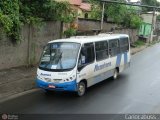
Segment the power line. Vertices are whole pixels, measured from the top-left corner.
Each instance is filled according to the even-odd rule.
[[[128,3],[115,1],[105,0],[101,0],[101,2],[106,3],[113,3],[126,5],[135,6],[144,7],[149,8],[160,9],[160,7],[154,6],[145,5],[135,4]]]
[[[134,4],[122,2],[115,1],[105,0],[101,0],[101,1],[103,4],[103,6],[105,5],[105,3],[111,3],[120,4],[132,6],[144,7],[149,8],[153,8],[154,13],[153,11],[152,24],[151,30],[150,41],[154,40],[153,39],[153,35],[154,27],[155,22],[154,24],[154,18],[156,9],[160,9],[160,7],[154,6],[144,5],[138,4]],[[101,27],[101,31],[103,28],[103,23],[104,11],[104,6],[103,8],[102,10],[102,14]]]

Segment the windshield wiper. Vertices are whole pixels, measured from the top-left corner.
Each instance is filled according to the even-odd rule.
[[[61,60],[62,56],[62,51],[59,59],[60,63],[60,68],[63,69],[62,62],[62,58]]]
[[[49,67],[48,66],[48,65],[53,64],[54,65],[58,65],[59,61],[61,61],[62,56],[62,52],[55,54],[53,58],[52,57],[50,53],[50,62],[49,60],[48,64],[45,65],[45,68]],[[62,62],[60,62],[60,66],[62,70],[63,69]],[[50,67],[50,69],[51,69],[51,68]]]

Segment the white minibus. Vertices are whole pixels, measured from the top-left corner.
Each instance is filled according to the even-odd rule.
[[[129,36],[125,34],[101,34],[93,36],[80,36],[63,39],[55,40],[49,42],[44,49],[40,61],[39,66],[37,70],[37,76],[36,80],[37,86],[43,89],[48,92],[53,91],[72,91],[76,92],[78,96],[83,96],[85,93],[87,88],[108,78],[111,77],[114,79],[117,79],[118,74],[130,65],[130,45]]]

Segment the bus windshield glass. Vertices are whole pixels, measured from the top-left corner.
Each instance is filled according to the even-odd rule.
[[[39,67],[40,69],[49,70],[57,71],[58,70],[66,70],[74,68],[76,64],[79,50],[80,49],[80,45],[79,43],[59,42],[54,42],[56,43],[51,43],[46,46],[44,50],[41,58]]]

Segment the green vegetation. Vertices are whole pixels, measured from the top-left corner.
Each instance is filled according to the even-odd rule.
[[[156,0],[141,0],[142,4],[152,6],[160,6],[160,2],[159,2]],[[153,8],[143,8],[144,11],[153,11]]]
[[[134,46],[136,47],[140,47],[145,45],[146,43],[145,42],[141,40],[136,40],[138,41],[134,42]]]
[[[105,10],[105,13],[106,19],[111,18],[109,19],[113,19],[114,22],[118,24],[124,26],[122,27],[132,28],[136,29],[139,28],[142,22],[142,21],[141,17],[137,14],[137,10],[133,7],[125,6],[127,5],[113,4],[108,4]],[[122,0],[118,0],[120,1]]]
[[[20,30],[22,25],[26,23],[33,25],[39,25],[45,20],[56,20],[61,21],[66,23],[70,23],[71,22],[75,19],[76,15],[74,11],[72,10],[67,2],[62,2],[60,3],[53,0],[1,0],[0,3],[0,31],[7,34],[7,35],[13,42],[17,42],[20,41]]]
[[[20,38],[20,35],[19,37],[20,31],[20,27],[21,23],[19,17],[20,13],[19,15],[19,1],[17,0],[1,0],[0,3],[0,29],[2,32],[7,34],[9,38],[11,38],[13,41],[21,39]]]
[[[68,37],[76,35],[76,30],[74,28],[71,28],[67,29],[65,32],[64,30],[64,34],[68,39]]]
[[[104,17],[105,21],[108,21],[109,19],[113,22],[114,22],[119,25],[122,25],[124,27],[136,29],[139,28],[142,22],[142,18],[138,15],[138,11],[141,9],[137,7],[133,7],[125,5],[111,3],[107,3],[106,5],[105,3],[105,10]],[[88,2],[90,2],[93,6],[92,5],[91,18],[94,19],[99,19],[101,18],[101,14],[102,6],[99,0],[88,0]],[[115,1],[124,2],[124,0],[123,0],[117,0]],[[96,7],[93,7],[94,6]]]
[[[13,41],[15,42],[20,41],[20,30],[22,25],[27,23],[28,24],[35,26],[36,25],[40,26],[44,20],[50,21],[54,20],[55,21],[61,21],[65,23],[72,23],[75,19],[77,17],[77,13],[70,7],[69,3],[65,2],[57,2],[53,0],[1,0],[0,3],[0,32],[6,33],[9,38]],[[142,20],[137,13],[137,11],[135,7],[131,7],[124,5],[108,3],[105,6],[105,11],[104,18],[107,22],[110,19],[114,22],[124,27],[137,29],[138,28],[139,28],[142,22]],[[101,16],[102,5],[99,0],[87,0],[88,2],[92,4],[92,9],[90,13],[90,18],[100,20]],[[155,0],[142,0],[142,3],[148,5],[156,6],[160,6],[160,3]],[[67,36],[72,35],[76,33],[75,29],[71,28],[70,28],[63,33]],[[117,1],[124,2],[124,0],[115,0]]]
[[[99,0],[88,0],[89,3],[92,4],[90,15],[90,19],[94,19],[99,20],[101,19],[101,15],[102,11],[101,8],[102,10]]]

